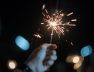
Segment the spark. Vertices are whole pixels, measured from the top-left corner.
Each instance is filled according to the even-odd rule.
[[[77,21],[77,19],[73,19],[70,21]]]
[[[45,23],[40,23],[43,24]]]
[[[46,9],[45,8],[45,3],[42,7],[42,10]]]
[[[73,42],[69,43],[73,46],[74,45]]]
[[[51,14],[51,13],[48,12],[48,10],[44,7],[44,5],[43,5],[43,8],[44,9],[42,14],[43,15],[43,22],[41,24],[46,24],[47,27],[47,29],[51,29],[52,31],[51,31],[51,39],[52,39],[53,36],[55,32],[58,35],[59,39],[61,35],[64,35],[64,33],[66,30],[68,30],[67,28],[69,27],[76,26],[75,24],[71,24],[72,21],[74,22],[77,21],[77,19],[72,19],[73,20],[65,21],[64,16],[68,17],[68,16],[72,15],[74,13],[72,12],[66,15],[62,11],[59,11],[57,10],[54,13]],[[52,41],[52,40],[51,40]]]
[[[72,12],[68,14],[66,15],[69,16],[70,16],[74,13]]]
[[[38,33],[37,33],[33,35],[35,36],[33,37],[42,38],[40,34]]]

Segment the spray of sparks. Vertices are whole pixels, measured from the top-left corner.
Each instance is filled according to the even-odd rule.
[[[52,40],[52,38],[54,34],[54,30],[56,34],[57,32],[58,37],[60,38],[61,35],[64,35],[65,29],[67,32],[68,28],[67,30],[66,25],[67,27],[76,26],[75,24],[71,24],[71,22],[74,22],[78,20],[76,19],[72,19],[69,21],[65,22],[64,20],[64,16],[65,16],[63,12],[61,11],[56,10],[54,13],[50,14],[45,7],[45,6],[44,4],[42,8],[43,12],[42,15],[43,13],[43,22],[40,24],[46,24],[47,28],[47,29],[51,29],[51,39],[50,43]],[[73,15],[73,12],[70,13],[66,15],[67,17]]]

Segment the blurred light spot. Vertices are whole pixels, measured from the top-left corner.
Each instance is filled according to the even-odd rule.
[[[72,61],[73,56],[69,56],[66,58],[66,62],[71,63]]]
[[[8,63],[8,68],[13,70],[14,69],[15,69],[17,65],[16,61],[12,60],[11,59]]]
[[[85,57],[91,54],[92,52],[92,47],[89,45],[86,46],[81,49],[81,56],[84,57]]]
[[[30,48],[30,44],[25,38],[21,36],[17,36],[15,40],[16,45],[21,49],[24,50],[28,50]]]
[[[74,56],[73,59],[73,63],[78,63],[80,61],[80,57],[78,56]]]
[[[74,64],[74,69],[76,70],[80,68],[82,64],[82,62],[80,60],[78,63]]]
[[[79,62],[78,62],[74,64],[74,68],[75,70],[79,70],[82,65],[83,61],[84,61],[84,57],[79,56],[80,59]]]

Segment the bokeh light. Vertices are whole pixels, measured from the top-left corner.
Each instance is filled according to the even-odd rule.
[[[82,62],[80,60],[79,62],[74,64],[74,68],[75,70],[79,69],[82,65]]]
[[[84,57],[89,56],[92,52],[92,46],[88,45],[84,47],[81,49],[81,56]]]
[[[77,55],[70,55],[66,58],[66,62],[71,63],[78,63],[79,61],[83,61],[85,59],[81,56]]]
[[[81,65],[82,66],[84,59],[84,57],[80,56],[80,58],[79,62],[75,63],[74,66],[75,71],[76,70],[80,69]]]
[[[70,55],[66,58],[66,62],[71,63],[72,61],[73,56],[71,55]]]
[[[19,36],[17,36],[15,40],[16,45],[22,50],[28,50],[30,47],[30,43],[28,42],[29,41],[24,38],[25,37]]]
[[[17,65],[16,61],[12,60],[9,60],[8,63],[8,68],[12,70],[16,68],[17,66]]]
[[[73,59],[73,63],[78,63],[80,61],[80,57],[78,56],[74,56]]]

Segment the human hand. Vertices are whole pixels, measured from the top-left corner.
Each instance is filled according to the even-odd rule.
[[[50,66],[51,66],[55,63],[54,62],[57,58],[55,49],[57,48],[56,44],[50,44],[44,43],[46,44],[43,44],[38,48],[34,50],[34,51],[29,58],[27,62],[27,66],[31,69],[32,69],[33,72],[43,72],[48,70]]]

